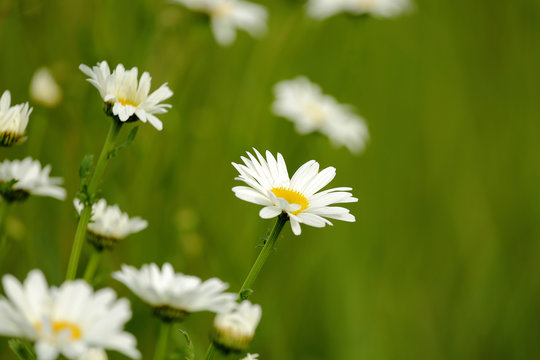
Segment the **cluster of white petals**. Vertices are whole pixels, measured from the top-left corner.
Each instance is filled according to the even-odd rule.
[[[10,146],[24,140],[25,131],[28,123],[29,117],[32,111],[28,103],[25,103],[11,106],[11,94],[7,89],[2,95],[0,99],[0,146]]]
[[[389,18],[397,16],[411,9],[412,6],[410,0],[310,0],[307,5],[308,14],[313,18],[322,19],[330,17],[339,13],[344,12],[356,15],[368,14],[374,17],[381,18]]]
[[[306,134],[315,131],[319,131],[327,136],[335,146],[345,145],[352,153],[358,153],[363,150],[369,137],[368,129],[363,118],[355,114],[351,106],[338,103],[332,96],[324,94],[319,86],[304,77],[298,77],[294,79],[282,81],[277,84],[274,89],[275,95],[275,100],[272,106],[273,112],[277,115],[288,119],[294,122],[297,130],[301,134]]]
[[[46,67],[42,67],[35,72],[30,85],[30,95],[32,99],[42,105],[49,107],[54,107],[58,105],[62,98],[62,90],[55,80],[50,71]]]
[[[148,226],[148,222],[138,217],[130,218],[127,213],[122,212],[117,205],[108,206],[105,199],[101,199],[92,206],[91,222],[88,225],[88,230],[94,234],[102,237],[115,239],[118,240],[122,239],[133,233],[139,232]],[[82,212],[84,205],[76,198],[74,202],[75,207],[79,214]]]
[[[226,348],[229,350],[240,351],[245,350],[255,335],[255,331],[260,321],[262,314],[262,310],[260,306],[252,303],[248,300],[244,300],[228,311],[228,312],[217,314],[214,321],[214,343],[218,346]]]
[[[135,67],[127,71],[122,64],[118,64],[115,70],[111,73],[108,63],[103,61],[91,68],[83,64],[79,67],[82,72],[89,76],[88,81],[98,89],[103,100],[111,106],[110,112],[122,122],[131,121],[137,118],[143,122],[148,122],[158,130],[162,130],[164,124],[153,114],[162,114],[167,112],[171,105],[167,104],[161,104],[161,102],[171,97],[173,93],[166,84],[161,85],[157,90],[150,94],[151,78],[148,72],[144,72],[138,81],[138,69]]]
[[[234,305],[237,295],[225,292],[229,285],[214,277],[203,282],[199,277],[175,273],[171,264],[165,263],[161,270],[155,263],[143,265],[140,270],[128,265],[123,265],[121,271],[114,272],[112,277],[123,283],[133,292],[144,301],[155,308],[163,308],[169,310],[187,313],[202,311],[210,311],[218,313],[230,310]]]
[[[114,290],[107,288],[94,292],[91,286],[82,280],[64,282],[59,288],[50,288],[42,272],[34,269],[28,275],[25,281],[21,283],[11,275],[5,275],[2,280],[7,298],[0,298],[0,335],[24,338],[35,342],[35,350],[39,360],[55,360],[60,353],[69,359],[78,359],[85,356],[94,349],[106,349],[115,350],[135,359],[141,358],[136,346],[136,340],[133,335],[123,331],[124,324],[131,318],[130,302],[125,299],[117,299]]]
[[[264,6],[241,0],[171,0],[182,5],[191,10],[205,14],[210,17],[212,31],[217,42],[223,46],[227,46],[233,43],[236,38],[236,29],[247,31],[251,36],[256,37],[263,35],[267,28],[266,24],[268,15]]]
[[[292,229],[294,234],[299,235],[301,232],[300,223],[320,228],[332,224],[327,218],[350,222],[354,222],[355,218],[346,208],[330,205],[338,203],[349,203],[358,201],[350,192],[351,188],[345,187],[335,188],[319,191],[331,182],[337,173],[334,167],[328,167],[319,172],[319,163],[313,160],[309,161],[300,167],[290,179],[283,155],[277,153],[277,160],[270,152],[266,150],[266,159],[254,148],[256,157],[247,151],[248,158],[241,157],[245,165],[233,163],[240,175],[236,179],[244,182],[249,186],[237,186],[232,189],[237,197],[243,200],[264,206],[259,213],[262,218],[273,218],[284,212],[288,214]]]
[[[17,182],[10,188],[14,191],[21,191],[28,194],[53,197],[60,200],[64,200],[66,196],[66,190],[58,185],[63,183],[63,178],[54,177],[50,177],[51,166],[48,165],[43,168],[38,160],[33,160],[29,157],[22,160],[4,160],[0,165],[0,183],[5,183],[15,179]]]

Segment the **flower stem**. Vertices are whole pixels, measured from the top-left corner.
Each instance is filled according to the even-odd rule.
[[[112,123],[100,155],[88,184],[88,194],[91,200],[95,195],[100,181],[108,161],[110,151],[114,148],[115,142],[120,130],[122,123],[116,119],[112,119]],[[66,280],[71,280],[75,279],[83,243],[86,235],[87,226],[90,219],[92,206],[85,206],[81,212],[69,261],[68,268],[66,276]]]
[[[101,259],[102,251],[97,251],[99,250],[94,249],[88,262],[84,275],[84,280],[90,284],[92,284],[92,281],[94,277],[96,271],[99,265]]]
[[[159,335],[156,346],[153,360],[161,360],[165,359],[170,331],[171,323],[161,321],[161,323]]]
[[[278,218],[276,223],[272,231],[266,240],[263,248],[254,263],[245,279],[243,284],[238,294],[240,300],[246,300],[251,294],[251,288],[261,270],[272,251],[279,235],[288,219],[288,215],[285,213],[281,213]],[[215,347],[213,343],[211,343],[208,348],[205,360],[212,360],[215,352]]]

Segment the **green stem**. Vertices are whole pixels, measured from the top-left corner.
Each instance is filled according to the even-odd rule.
[[[278,218],[274,227],[268,238],[266,240],[263,248],[254,263],[245,279],[243,284],[238,294],[241,300],[245,300],[251,295],[250,290],[255,281],[272,251],[279,235],[281,232],[288,219],[288,215],[285,213],[281,213]],[[213,343],[211,343],[208,348],[206,355],[205,360],[212,360],[215,352],[215,347]]]
[[[97,190],[108,160],[110,151],[114,148],[115,142],[120,130],[122,123],[113,117],[111,126],[97,163],[89,181],[88,190],[88,194],[92,200],[93,199]],[[66,280],[72,280],[76,278],[77,270],[83,243],[86,235],[87,226],[90,219],[92,206],[85,206],[81,212],[69,261],[68,268],[66,276]]]
[[[165,359],[165,357],[167,350],[167,346],[171,327],[171,323],[161,321],[161,323],[159,335],[155,350],[154,356],[153,360],[161,360]]]
[[[92,281],[94,277],[96,271],[99,265],[101,259],[102,251],[97,251],[99,250],[94,249],[90,258],[87,265],[84,275],[84,280],[90,284],[92,284]]]

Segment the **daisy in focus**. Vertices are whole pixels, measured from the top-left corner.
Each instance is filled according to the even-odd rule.
[[[346,146],[352,153],[358,153],[363,150],[369,137],[368,129],[363,118],[355,114],[351,106],[338,103],[333,97],[323,93],[320,87],[304,77],[298,77],[294,79],[282,81],[274,86],[275,100],[272,106],[273,112],[277,115],[288,119],[294,122],[297,131],[301,134],[305,134],[315,131],[319,131],[328,137],[335,146]]]
[[[112,248],[119,240],[123,239],[129,235],[140,231],[144,229],[148,226],[148,222],[139,217],[129,218],[128,214],[121,211],[118,205],[108,206],[105,199],[101,199],[92,206],[92,212],[91,221],[88,225],[87,234],[87,240],[99,250],[108,249]],[[74,199],[74,205],[79,215],[82,211],[84,206],[78,199]]]
[[[32,109],[30,108],[28,103],[10,106],[11,104],[11,95],[7,89],[0,98],[0,146],[8,147],[23,142],[25,138],[25,132]]]
[[[236,294],[223,292],[228,288],[227,284],[216,278],[203,281],[197,277],[175,272],[171,264],[165,263],[161,270],[155,263],[143,265],[140,270],[128,265],[123,265],[121,271],[114,272],[112,277],[123,283],[133,292],[144,301],[153,307],[155,315],[165,322],[175,322],[182,321],[189,313],[201,311],[209,311],[219,313],[230,310],[235,305]]]
[[[115,350],[135,359],[141,358],[136,346],[136,340],[134,336],[122,330],[125,324],[131,317],[130,303],[125,299],[117,299],[113,290],[108,288],[94,292],[90,285],[81,280],[64,282],[59,288],[49,287],[41,270],[33,270],[28,275],[25,281],[21,283],[11,275],[6,275],[2,278],[6,297],[0,297],[0,334],[4,336],[24,338],[35,342],[35,350],[39,360],[54,360],[61,354],[70,359],[84,358],[94,348]]]
[[[13,180],[17,180],[14,185],[2,192],[3,198],[9,202],[18,201],[22,201],[26,199],[31,195],[47,196],[55,198],[60,200],[64,200],[66,196],[66,190],[58,185],[63,183],[63,179],[58,177],[50,177],[51,166],[48,165],[43,168],[38,160],[32,160],[29,156],[23,160],[4,160],[0,165],[0,185],[4,184]]]
[[[32,99],[38,103],[47,107],[54,107],[58,105],[62,98],[62,90],[55,80],[50,71],[46,67],[42,67],[35,72],[30,85],[30,95]]]
[[[214,325],[213,341],[217,348],[227,352],[233,351],[238,352],[245,351],[254,337],[255,331],[260,321],[262,315],[262,311],[260,305],[252,304],[249,300],[244,300],[229,311],[215,316]]]
[[[266,24],[268,15],[264,6],[241,0],[171,0],[174,2],[180,4],[193,11],[205,14],[210,18],[212,31],[217,42],[223,46],[229,46],[236,40],[236,29],[247,31],[252,37],[257,37],[262,35],[266,32],[267,28]]]
[[[277,153],[277,160],[270,152],[266,150],[266,159],[254,148],[256,157],[247,151],[248,158],[241,157],[245,165],[232,163],[240,174],[236,179],[244,182],[249,186],[237,186],[232,189],[236,196],[243,200],[264,206],[259,213],[260,217],[266,219],[275,217],[286,212],[291,223],[292,230],[295,235],[301,235],[301,223],[311,226],[320,227],[332,224],[327,218],[351,222],[355,222],[355,217],[345,208],[337,206],[329,206],[334,204],[358,202],[349,191],[353,188],[345,187],[334,188],[323,191],[319,191],[331,182],[336,174],[336,168],[329,167],[319,171],[319,164],[313,160],[309,161],[300,167],[290,179],[283,155]]]
[[[412,6],[410,0],[310,0],[307,5],[308,14],[312,17],[318,19],[324,19],[335,15],[339,13],[344,12],[356,15],[362,15],[366,14],[378,18],[388,18],[395,17],[411,9]]]
[[[162,85],[154,92],[150,93],[151,78],[148,72],[144,72],[138,81],[138,70],[136,67],[126,70],[122,64],[118,64],[115,70],[111,73],[107,61],[102,61],[92,68],[82,64],[78,68],[90,78],[86,79],[99,90],[100,94],[107,106],[107,113],[111,114],[122,122],[141,120],[144,123],[148,122],[158,130],[162,130],[164,124],[154,115],[166,113],[168,108],[173,107],[169,104],[162,104],[161,102],[171,97],[173,93],[168,87],[166,83]]]

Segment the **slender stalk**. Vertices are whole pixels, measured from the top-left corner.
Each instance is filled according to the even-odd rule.
[[[167,348],[170,331],[171,327],[171,323],[161,321],[161,323],[159,335],[155,350],[154,356],[153,360],[161,360],[165,359],[165,356],[167,352]]]
[[[288,215],[285,213],[280,214],[272,231],[266,240],[263,248],[258,256],[245,279],[243,284],[238,294],[240,300],[246,300],[251,294],[246,290],[250,290],[252,286],[259,274],[272,251],[279,235],[288,219]],[[213,343],[210,343],[206,355],[205,360],[212,360],[215,352],[215,347]]]
[[[108,155],[115,145],[115,141],[119,133],[122,123],[116,119],[112,119],[112,123],[108,134],[94,170],[89,181],[88,190],[88,194],[92,200],[97,190],[108,160]],[[69,261],[68,268],[66,276],[66,280],[71,280],[75,279],[83,243],[86,235],[87,226],[91,216],[91,206],[85,206],[82,211],[79,220]]]
[[[84,280],[90,284],[92,284],[92,281],[94,277],[96,271],[99,265],[101,259],[102,251],[99,251],[95,249],[93,249],[92,253],[87,265],[84,275]]]

